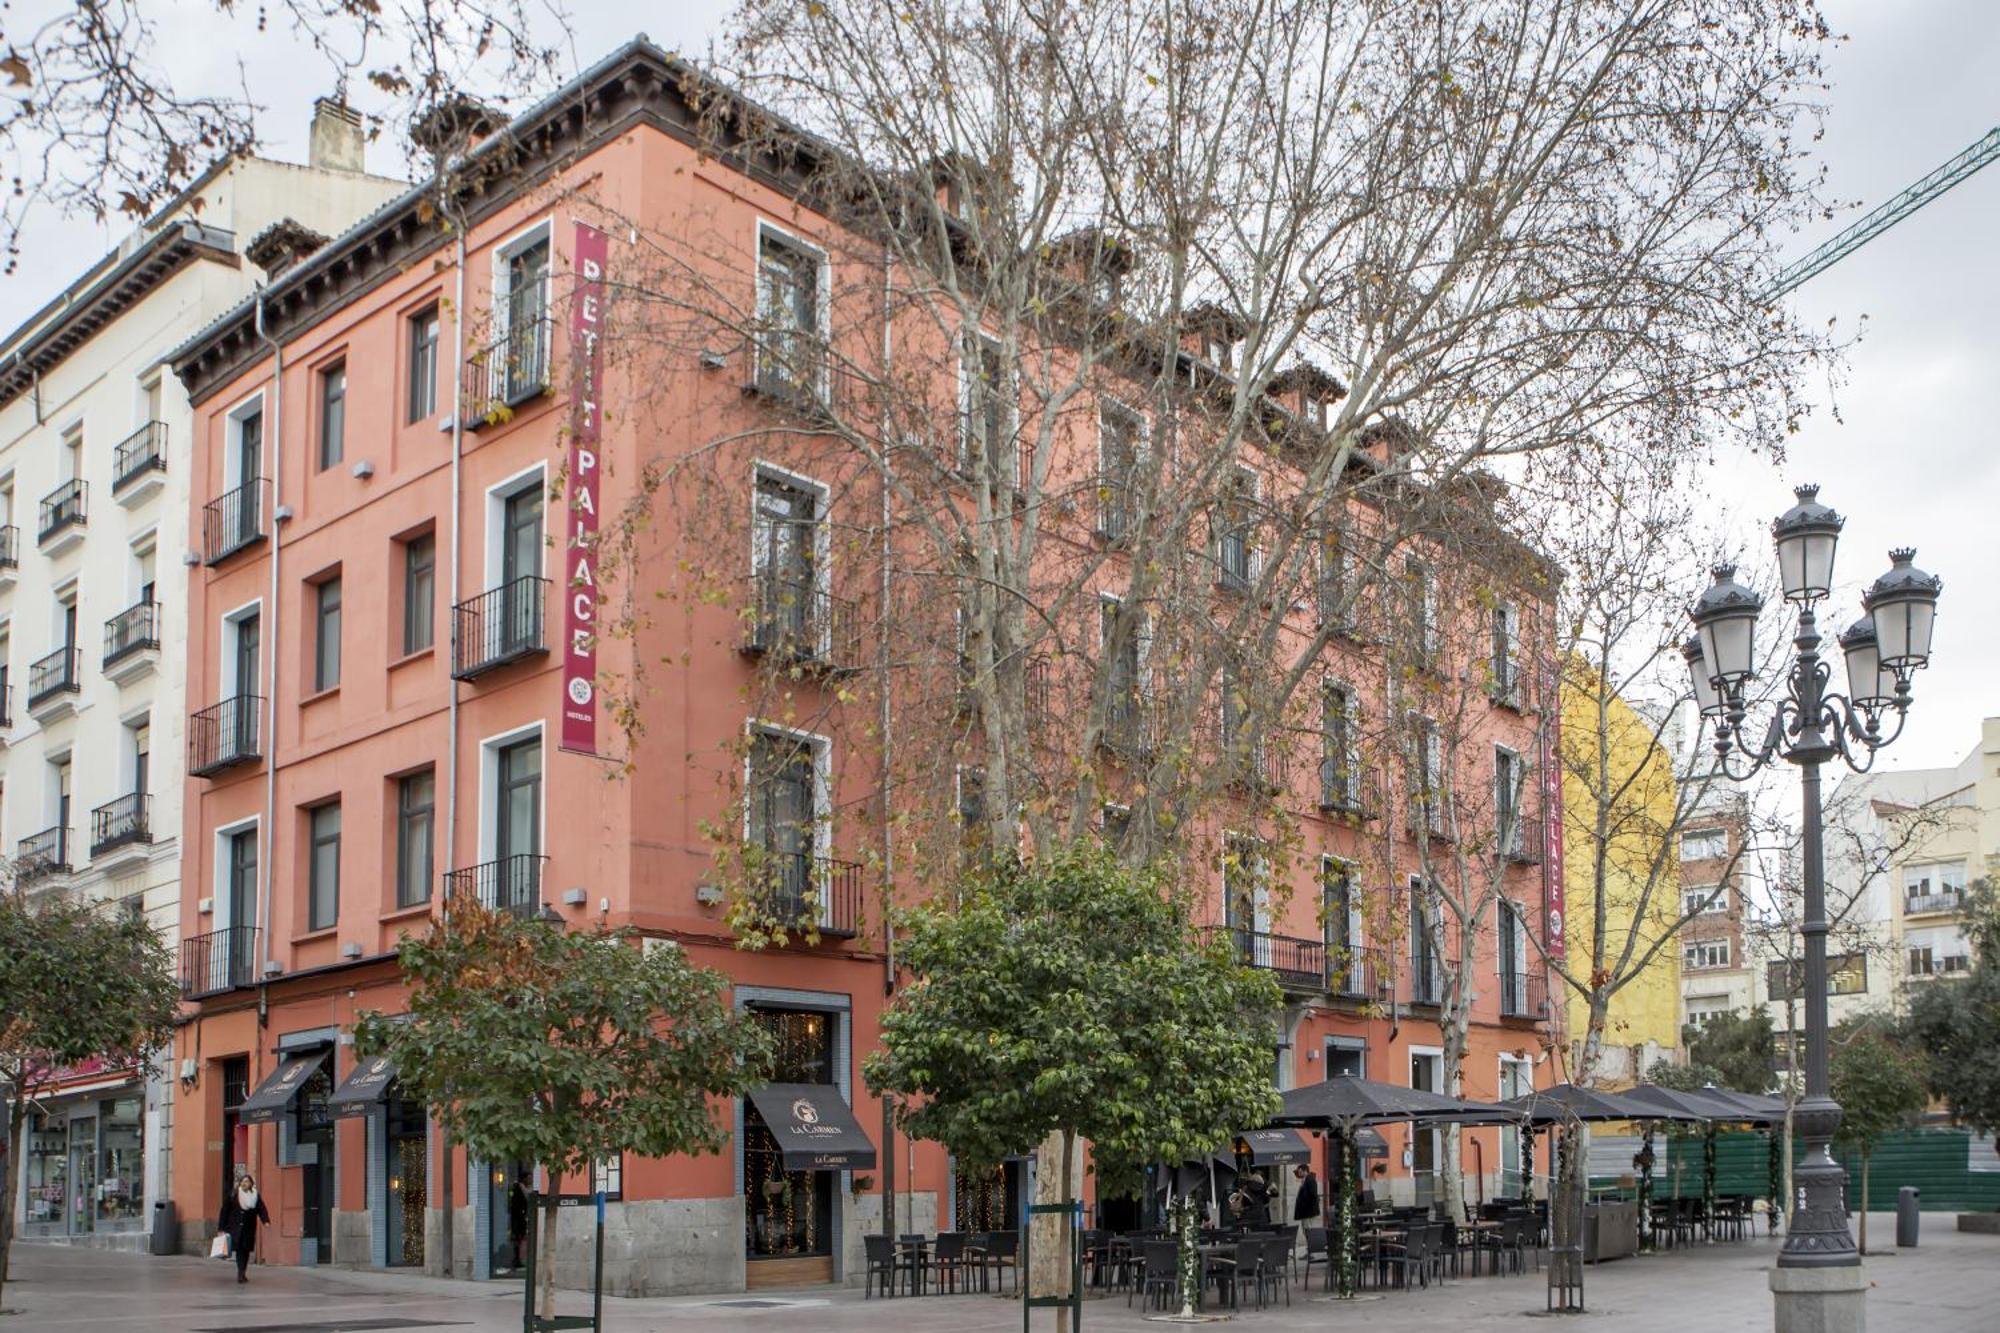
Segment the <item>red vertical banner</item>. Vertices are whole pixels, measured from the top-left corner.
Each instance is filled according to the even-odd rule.
[[[1543,882],[1545,913],[1544,948],[1549,956],[1560,960],[1566,956],[1566,926],[1561,757],[1560,744],[1561,712],[1561,678],[1555,662],[1545,658],[1539,664],[1544,721],[1539,746],[1544,833]]]
[[[564,750],[597,753],[597,705],[595,693],[597,592],[596,547],[599,529],[601,416],[599,394],[603,357],[602,342],[608,238],[605,233],[579,220],[575,223],[574,256],[576,279],[570,322],[572,370],[572,422],[566,486],[568,532],[564,547],[565,638],[563,652],[563,693],[560,744]]]

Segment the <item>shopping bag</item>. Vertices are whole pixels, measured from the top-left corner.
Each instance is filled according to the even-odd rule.
[[[231,1243],[230,1236],[226,1233],[219,1233],[213,1237],[209,1253],[211,1258],[225,1259],[231,1256]]]

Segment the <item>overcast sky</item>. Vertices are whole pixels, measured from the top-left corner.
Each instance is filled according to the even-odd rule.
[[[1890,545],[1916,544],[1920,563],[1947,583],[1933,666],[1918,681],[1918,703],[1908,730],[1884,761],[1891,767],[1952,765],[1977,743],[1980,718],[2000,712],[2000,548],[1992,514],[2000,496],[2000,323],[1990,315],[2000,296],[2000,165],[1996,163],[1788,297],[1803,316],[1851,330],[1865,317],[1865,331],[1836,394],[1819,393],[1820,410],[1779,467],[1725,459],[1712,471],[1711,492],[1752,540],[1790,501],[1788,486],[1812,480],[1848,519],[1837,572],[1843,586],[1829,620],[1838,628],[1858,614],[1858,590],[1885,568]],[[1992,74],[2000,65],[2000,7],[1986,0],[1825,0],[1830,21],[1849,38],[1831,53],[1831,111],[1822,145],[1832,197],[1873,207],[1959,152],[2000,121]],[[259,121],[267,154],[303,161],[311,99],[330,90],[298,76],[324,68],[288,34],[215,19],[208,0],[168,0],[187,21],[169,23],[163,60],[186,88],[234,86],[240,76],[265,110]],[[0,327],[11,328],[64,286],[115,238],[110,231],[44,217],[31,226],[20,273],[0,279]],[[644,28],[657,43],[693,54],[708,45],[727,7],[723,0],[680,0],[645,14]],[[633,5],[576,0],[574,61],[580,69],[632,35]],[[1857,210],[1792,244],[1799,255],[1858,215]],[[396,171],[384,144],[370,167]],[[67,0],[39,0],[16,9],[36,10]]]

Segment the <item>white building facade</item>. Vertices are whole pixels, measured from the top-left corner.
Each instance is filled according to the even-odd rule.
[[[222,161],[0,344],[0,841],[16,884],[28,896],[66,894],[146,916],[171,944],[177,936],[184,752],[185,562],[196,543],[189,531],[190,411],[184,390],[160,359],[187,336],[241,300],[263,276],[246,253],[259,234],[288,218],[306,233],[335,234],[404,187],[404,183],[363,173],[361,122],[343,107],[318,105],[308,166],[240,156]],[[165,1153],[173,1111],[174,1070],[112,1067],[96,1060],[56,1073],[34,1092],[14,1205],[21,1238],[139,1246],[170,1178]]]

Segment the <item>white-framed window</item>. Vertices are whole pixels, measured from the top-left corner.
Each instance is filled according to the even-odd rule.
[[[1221,870],[1224,923],[1243,942],[1252,936],[1267,937],[1264,947],[1268,948],[1270,892],[1268,852],[1261,840],[1246,834],[1226,833]],[[1246,957],[1245,962],[1257,963],[1255,957]]]
[[[1334,523],[1321,534],[1319,545],[1318,585],[1319,617],[1322,624],[1344,633],[1353,631],[1357,622],[1355,609],[1351,602],[1354,585],[1353,536],[1346,526]]]
[[[1360,727],[1358,697],[1354,689],[1343,682],[1331,681],[1322,688],[1322,725],[1323,753],[1321,775],[1321,804],[1329,809],[1356,810],[1360,807],[1361,783]]]
[[[1258,575],[1259,559],[1255,534],[1260,480],[1253,470],[1238,466],[1230,470],[1211,516],[1211,538],[1219,586],[1237,591],[1249,590]]]
[[[1493,607],[1491,658],[1492,687],[1495,699],[1504,704],[1518,707],[1523,697],[1523,673],[1521,657],[1521,612],[1518,606],[1510,602],[1503,602]]]
[[[260,848],[260,818],[253,817],[219,826],[214,831],[213,884],[211,906],[212,928],[219,931],[258,926],[258,868]]]
[[[1963,860],[1904,866],[1903,883],[1906,910],[1922,911],[1927,910],[1955,909],[1962,901],[1966,883],[1966,866]]]
[[[1713,1023],[1726,1017],[1733,1012],[1729,1006],[1725,997],[1701,998],[1689,998],[1686,1002],[1685,1026],[1693,1028],[1698,1031],[1704,1030]]]
[[[1439,622],[1435,574],[1427,563],[1414,556],[1406,557],[1404,567],[1405,593],[1410,641],[1408,648],[1424,664],[1434,664],[1440,647],[1441,628]]]
[[[1324,853],[1320,859],[1321,917],[1324,944],[1328,952],[1330,976],[1334,992],[1346,995],[1370,994],[1371,984],[1364,956],[1360,952],[1364,947],[1364,930],[1358,868],[1352,861]]]
[[[1121,541],[1128,537],[1136,517],[1136,498],[1146,446],[1146,420],[1138,411],[1107,397],[1100,402],[1098,449],[1098,531],[1110,541]]]
[[[546,844],[546,751],[543,724],[539,721],[479,740],[479,868],[468,883],[454,883],[454,891],[474,891],[486,905],[530,914],[541,906],[543,852]]]
[[[261,598],[224,613],[221,624],[221,673],[222,699],[261,694]]]
[[[831,924],[834,905],[824,887],[832,851],[831,748],[830,738],[752,718],[745,726],[749,742],[744,762],[743,842],[760,856],[765,890],[777,906],[803,907],[812,895],[822,925]]]
[[[757,332],[753,348],[755,384],[769,392],[818,395],[824,391],[825,361],[827,266],[823,250],[760,219],[757,225]]]
[[[830,560],[829,490],[823,483],[765,462],[754,464],[751,482],[750,558],[758,642],[768,647],[786,643],[821,655],[830,648],[831,620],[829,600]]]
[[[1446,807],[1448,799],[1442,738],[1438,722],[1430,717],[1411,714],[1408,743],[1410,766],[1410,821],[1412,829],[1421,828],[1431,835],[1444,836],[1447,830]]]
[[[543,218],[502,243],[493,253],[491,328],[493,341],[481,358],[487,381],[485,397],[493,403],[515,404],[543,391],[549,385],[554,324],[551,315],[551,223]]]
[[[1730,967],[1731,954],[1730,941],[1725,938],[1713,940],[1684,941],[1683,965],[1686,970],[1698,970]]]
[[[1150,687],[1150,627],[1142,612],[1137,614],[1121,642],[1117,637],[1117,628],[1124,605],[1120,598],[1106,594],[1099,594],[1099,649],[1110,657],[1105,736],[1115,744],[1129,748],[1142,747],[1146,741],[1143,705]]]
[[[546,475],[544,465],[537,463],[490,486],[485,493],[486,525],[485,564],[485,587],[490,590],[516,583],[520,579],[543,575],[546,548],[545,531]]]
[[[1500,851],[1506,855],[1513,855],[1521,849],[1524,837],[1523,800],[1526,790],[1526,768],[1521,755],[1509,747],[1496,745],[1494,749],[1494,793],[1495,827]]]
[[[1013,398],[1015,378],[1006,362],[1003,344],[983,333],[969,332],[963,342],[960,367],[962,423],[960,456],[961,468],[970,472],[980,465],[994,486],[1020,485],[1019,460],[1011,457],[1017,410]]]
[[[264,456],[265,435],[264,396],[260,390],[229,410],[225,418],[225,438],[223,491],[228,492],[257,481],[267,474]]]
[[[1725,913],[1728,905],[1728,895],[1721,885],[1714,884],[1687,887],[1683,888],[1683,915],[1692,916]]]
[[[1681,837],[1681,858],[1682,862],[1720,860],[1728,855],[1727,831],[1723,829],[1702,829],[1685,831]]]

